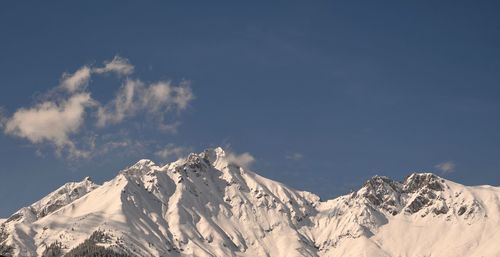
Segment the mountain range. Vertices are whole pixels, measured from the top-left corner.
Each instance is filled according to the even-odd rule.
[[[283,184],[263,177],[232,162],[222,147],[199,152],[165,165],[158,165],[150,160],[142,160],[119,172],[115,178],[100,185],[87,178],[79,182],[68,183],[29,206],[22,208],[7,219],[0,220],[0,255],[21,257],[44,256],[121,256],[126,257],[207,256],[311,256],[428,257],[487,256],[500,257],[500,187],[488,186],[465,186],[445,179],[431,173],[412,173],[401,182],[382,176],[373,176],[358,191],[329,200],[322,200],[315,194],[290,188]]]

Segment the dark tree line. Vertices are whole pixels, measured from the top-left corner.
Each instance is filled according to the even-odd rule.
[[[118,253],[110,249],[106,249],[105,247],[97,245],[99,243],[108,243],[111,239],[107,234],[99,230],[94,232],[91,236],[82,243],[65,254],[64,257],[130,257],[129,255]],[[56,241],[47,247],[41,257],[62,257],[62,244]]]
[[[42,257],[58,257],[62,256],[62,244],[59,242],[57,241],[53,243],[46,248],[42,255]]]
[[[97,245],[99,243],[108,243],[111,239],[107,234],[99,230],[94,232],[91,236],[82,243],[68,252],[64,256],[62,249],[62,244],[57,241],[51,244],[46,248],[42,254],[42,257],[110,257],[131,257],[130,255],[116,252],[110,249],[106,249],[105,247]],[[5,244],[5,240],[6,240],[8,236],[5,230],[4,226],[0,226],[0,257],[12,257],[14,248],[11,246]]]
[[[102,231],[98,230],[93,233],[90,237],[81,244],[71,250],[71,251],[64,255],[64,257],[132,257],[126,254],[116,252],[110,249],[106,249],[105,247],[97,245],[99,243],[105,243],[112,239],[106,234]],[[56,257],[54,256],[46,256],[49,257]]]

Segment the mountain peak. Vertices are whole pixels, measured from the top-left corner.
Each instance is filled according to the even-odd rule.
[[[226,154],[224,149],[223,148],[219,146],[219,147],[214,148],[213,151],[215,151],[218,156],[225,156],[225,154]]]
[[[205,159],[211,163],[212,164],[216,162],[218,160],[222,159],[226,157],[226,154],[222,147],[217,147],[215,148],[211,148],[205,149],[202,153],[198,154],[201,157]]]
[[[154,166],[156,165],[152,160],[148,159],[142,159],[138,161],[131,167],[137,166],[138,167],[146,166],[151,167],[149,166]]]
[[[395,183],[395,181],[391,179],[390,178],[385,176],[376,175],[372,177],[365,182],[364,186],[372,186],[382,184],[388,184]]]
[[[403,191],[401,183],[384,176],[379,176],[377,175],[367,180],[363,186],[355,195],[364,199],[365,199],[374,206],[378,207],[394,215],[400,212],[400,197]]]
[[[82,181],[76,182],[69,182],[60,187],[40,200],[27,207],[24,207],[7,219],[7,222],[12,221],[18,221],[30,223],[36,220],[44,217],[52,213],[78,199],[98,187],[98,185],[91,181],[89,177],[85,177]]]
[[[447,181],[432,173],[413,173],[400,182],[396,181],[384,176],[375,176],[366,181],[362,188],[354,195],[365,199],[372,205],[393,215],[399,214],[404,210],[405,213],[411,214],[419,212],[436,203],[442,203],[444,196],[439,196],[447,187],[445,183]],[[441,206],[433,210],[435,214],[447,213],[447,208]]]
[[[217,168],[223,168],[228,166],[231,162],[227,153],[223,148],[219,146],[220,147],[206,149],[206,150],[199,154],[200,157],[207,160],[211,165]]]
[[[429,255],[428,249],[433,248],[439,256],[457,256],[452,254],[439,254],[439,244],[457,248],[467,242],[477,242],[472,249],[492,249],[492,254],[472,252],[466,256],[498,256],[498,251],[486,246],[498,238],[497,228],[500,189],[487,187],[468,187],[447,181],[431,173],[413,173],[400,182],[384,176],[375,176],[367,180],[357,192],[324,202],[312,193],[298,191],[231,164],[231,154],[218,147],[191,154],[175,162],[159,167],[151,160],[143,159],[121,172],[115,179],[98,186],[87,177],[80,182],[68,183],[36,203],[20,210],[0,225],[0,246],[14,246],[14,256],[38,257],[51,245],[59,245],[64,253],[87,243],[96,231],[108,239],[98,243],[114,251],[132,256],[298,256],[305,252],[307,256],[402,256],[411,251],[421,256]],[[398,239],[406,236],[412,239],[408,245]],[[459,232],[463,240],[451,240]],[[470,236],[478,231],[485,231],[484,235]]]
[[[409,191],[414,192],[420,189],[425,188],[436,191],[443,191],[445,187],[444,184],[445,180],[438,176],[432,173],[413,173],[407,177],[403,182],[405,191]]]
[[[150,170],[155,168],[159,168],[152,160],[148,159],[141,159],[131,166],[121,171],[120,174],[125,175],[133,175],[136,173],[141,173],[150,171]]]

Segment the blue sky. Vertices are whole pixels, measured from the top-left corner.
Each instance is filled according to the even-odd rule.
[[[90,175],[97,183],[110,179],[121,169],[144,157],[163,163],[185,153],[221,145],[226,147],[260,174],[298,188],[314,192],[325,198],[336,196],[357,188],[369,177],[378,174],[400,179],[414,171],[431,171],[464,184],[500,184],[500,6],[496,1],[334,1],[226,2],[210,3],[206,1],[175,3],[118,1],[46,2],[27,3],[1,2],[0,7],[0,98],[2,130],[0,137],[0,217],[4,217],[33,202],[68,181],[76,181]],[[134,92],[133,102],[126,105],[126,83]],[[81,80],[71,80],[78,70]]]

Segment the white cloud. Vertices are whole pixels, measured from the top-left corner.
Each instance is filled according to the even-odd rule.
[[[194,96],[188,82],[182,82],[178,87],[174,87],[172,97],[173,101],[178,109],[183,111],[194,98]]]
[[[73,74],[65,73],[63,74],[60,85],[61,87],[71,93],[73,93],[82,89],[85,89],[91,77],[92,73],[100,74],[113,72],[119,75],[128,75],[132,74],[134,70],[134,66],[125,58],[119,56],[115,56],[111,61],[104,62],[104,67],[92,68],[88,66],[84,66],[79,69]]]
[[[127,80],[124,85],[122,85],[115,98],[109,103],[103,107],[99,107],[97,115],[98,120],[97,123],[98,126],[103,127],[109,124],[112,124],[120,122],[128,115],[136,111],[135,108],[134,97],[138,88],[143,86],[142,82],[135,80]]]
[[[193,98],[192,90],[187,82],[183,82],[177,86],[171,84],[171,82],[158,82],[147,87],[139,98],[142,98],[143,107],[149,110],[154,112],[163,110],[167,110],[176,109],[181,110],[185,109]]]
[[[295,153],[287,154],[285,157],[286,159],[296,161],[302,160],[304,156],[302,155],[304,154],[298,153],[297,152]]]
[[[166,147],[160,150],[155,153],[156,155],[164,160],[166,160],[172,158],[179,158],[185,155],[188,151],[188,149],[184,147],[180,146],[176,146],[173,144],[168,144]]]
[[[451,173],[455,171],[456,165],[453,161],[447,161],[438,164],[434,166],[436,169],[440,170],[442,174],[446,174]]]
[[[91,69],[87,66],[83,66],[83,67],[79,69],[74,73],[72,74],[64,73],[62,77],[60,86],[66,90],[71,93],[78,91],[86,87],[91,76]]]
[[[100,74],[113,72],[119,75],[128,75],[132,74],[134,70],[134,66],[130,63],[128,59],[119,56],[115,56],[112,61],[106,61],[104,67],[99,68],[95,68],[94,67],[93,72]]]
[[[182,83],[177,86],[173,85],[169,82],[159,82],[146,86],[139,80],[126,80],[113,100],[104,106],[99,107],[97,115],[98,120],[97,124],[100,128],[110,124],[115,124],[124,120],[125,118],[134,116],[140,113],[149,113],[157,116],[161,124],[163,124],[163,115],[168,112],[176,109],[181,110],[185,109],[190,101],[194,98],[191,89],[187,83]],[[167,124],[162,126],[170,127]]]
[[[248,168],[255,162],[255,158],[249,153],[247,152],[240,154],[236,154],[227,150],[226,149],[225,154],[228,161],[228,162],[244,168]]]
[[[138,79],[120,79],[124,75],[133,74],[134,67],[128,60],[116,55],[111,61],[105,61],[103,67],[93,68],[89,66],[83,66],[72,74],[64,73],[58,86],[50,90],[33,106],[19,108],[10,116],[6,116],[0,107],[0,129],[6,134],[26,139],[37,146],[42,146],[47,143],[55,147],[56,155],[60,156],[67,152],[69,158],[88,158],[100,154],[105,154],[113,150],[126,148],[134,152],[133,148],[144,149],[144,139],[140,142],[131,138],[124,140],[120,138],[107,139],[99,138],[97,130],[111,124],[117,124],[130,117],[145,118],[153,118],[157,121],[156,128],[161,131],[175,132],[180,122],[169,118],[169,124],[165,123],[167,113],[186,109],[194,97],[188,82],[182,82],[176,86],[168,81],[161,81],[147,85]],[[88,86],[92,76],[103,73],[115,73],[119,75],[118,79],[123,82],[113,99],[103,105],[92,98]],[[96,125],[86,127],[82,130],[89,117],[97,118]],[[164,150],[163,155],[169,153]],[[175,152],[180,150],[170,149]]]
[[[11,118],[6,121],[4,131],[8,134],[17,136],[28,140],[33,143],[39,143],[48,142],[54,144],[59,151],[66,146],[74,156],[84,156],[84,152],[77,150],[70,139],[70,135],[75,133],[82,125],[84,121],[85,109],[94,103],[89,93],[80,93],[72,96],[68,99],[59,103],[50,101],[46,101],[30,108],[22,108],[16,111]]]

